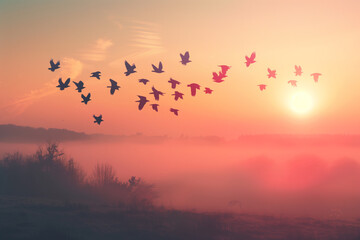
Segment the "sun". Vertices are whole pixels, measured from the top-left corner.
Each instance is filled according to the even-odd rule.
[[[297,92],[292,96],[290,104],[291,108],[295,113],[300,114],[305,114],[310,112],[313,108],[314,102],[313,104],[313,99],[310,94],[309,94],[305,92]]]

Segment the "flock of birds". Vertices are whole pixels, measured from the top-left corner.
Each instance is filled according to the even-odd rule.
[[[223,82],[227,75],[226,75],[231,66],[225,65],[218,65],[222,69],[218,72],[213,72],[213,78],[214,82],[219,83]],[[129,76],[131,74],[136,73],[136,68],[135,64],[130,65],[126,60],[125,62],[126,72],[124,72],[125,76]],[[139,99],[140,100],[134,101],[138,103],[138,109],[142,110],[149,101],[145,96],[138,95]],[[71,86],[70,85],[70,78],[67,78],[64,83],[60,77],[57,86],[61,91]],[[109,79],[111,85],[106,87],[110,89],[110,94],[113,95],[120,87],[116,81],[112,79]],[[196,96],[197,90],[200,90],[200,85],[196,83],[191,83],[186,86],[190,88],[191,96]],[[189,53],[188,51],[183,54],[180,53],[181,60],[181,64],[186,65],[191,62]],[[245,61],[246,67],[248,67],[255,62],[256,53],[254,51],[249,57],[245,55],[246,63]],[[164,93],[158,90],[153,85],[151,95],[154,95],[155,100],[159,102],[160,96],[164,96]],[[157,67],[152,63],[153,73],[164,73],[162,62],[160,61]],[[50,61],[50,66],[49,70],[53,72],[60,67],[60,60],[55,63],[52,58]],[[75,90],[81,93],[84,88],[84,82],[82,81],[77,82],[73,81],[76,88]],[[174,99],[176,101],[183,99],[184,93],[174,90]],[[91,99],[91,95],[89,92],[87,95],[81,94],[82,103],[87,104]],[[295,76],[301,76],[303,72],[301,66],[295,65]],[[181,83],[180,82],[171,78],[169,81],[173,90]],[[103,120],[101,113],[99,116],[93,115],[94,122],[100,125]],[[272,70],[268,67],[268,78],[276,78],[276,70]],[[95,72],[92,72],[90,77],[93,77],[100,80],[101,76],[100,70]],[[317,82],[322,73],[314,73],[310,75],[314,78],[314,82]],[[158,112],[159,104],[155,103],[150,104],[150,105],[154,111]],[[150,80],[142,78],[137,81],[142,84],[146,85]],[[297,85],[297,80],[289,80],[288,83],[295,88]],[[170,111],[178,117],[179,109],[170,108]],[[211,94],[213,90],[205,86],[204,92],[207,94]],[[259,84],[258,86],[261,91],[265,90],[267,86],[266,84]]]

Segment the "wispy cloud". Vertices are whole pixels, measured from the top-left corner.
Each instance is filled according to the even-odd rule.
[[[122,65],[124,58],[131,58],[133,59],[161,53],[164,49],[160,32],[160,25],[151,22],[141,21],[131,21],[131,23],[129,26],[131,36],[130,37],[131,40],[129,46],[134,48],[135,52],[131,54],[120,59],[117,59],[109,64],[113,66]]]
[[[108,39],[98,38],[95,43],[91,45],[88,49],[81,51],[81,56],[84,60],[95,61],[101,61],[105,60],[107,51],[113,44],[112,40]]]
[[[1,109],[6,111],[10,114],[15,115],[19,115],[25,111],[29,106],[33,104],[39,100],[44,98],[57,92],[56,85],[58,80],[60,76],[66,76],[66,78],[70,77],[71,78],[75,78],[81,74],[83,68],[83,64],[79,61],[75,59],[71,58],[65,58],[61,60],[61,68],[56,71],[57,77],[52,78],[50,81],[46,82],[42,88],[34,90],[32,90],[27,94],[10,103],[7,104],[0,108]]]

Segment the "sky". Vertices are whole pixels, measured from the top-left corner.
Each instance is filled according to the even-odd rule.
[[[0,124],[15,124],[36,127],[63,128],[90,133],[121,134],[143,133],[149,135],[216,135],[230,138],[245,134],[360,134],[359,83],[360,17],[360,3],[356,1],[267,1],[263,0],[243,1],[187,1],[144,1],[93,1],[40,1],[8,1],[0,0]],[[59,77],[73,81],[82,80],[85,84],[84,92],[92,94],[92,101],[84,105],[73,84],[62,92],[56,87]],[[154,112],[148,104],[141,112],[137,107],[138,95],[147,96],[151,103],[156,103],[150,94],[152,85],[166,94],[159,101],[159,112]],[[304,113],[294,111],[292,99],[300,93],[310,98],[309,110]],[[212,72],[218,72],[220,64],[231,65],[224,83],[215,83],[212,79]],[[174,101],[169,81],[170,77],[181,82],[178,91],[185,93],[184,100]],[[114,95],[110,95],[108,87],[110,78],[118,81],[121,88]],[[137,73],[125,76],[125,60],[136,65]],[[157,64],[161,60],[166,72],[159,74],[151,72],[151,64]],[[185,66],[181,64],[179,54],[189,50],[191,63]],[[190,96],[189,83],[198,83],[202,88],[195,97]],[[52,58],[61,62],[61,68],[53,72],[48,70],[49,62]],[[247,68],[244,61],[252,52],[256,52],[256,62]],[[93,114],[102,114],[104,121],[99,127],[93,123]],[[278,78],[267,79],[267,68],[276,69]],[[294,65],[301,65],[304,72],[302,76],[294,76]],[[90,72],[102,71],[101,81],[90,77]],[[323,74],[317,84],[310,75],[316,72]],[[151,81],[145,86],[137,82],[142,77]],[[179,116],[173,115],[168,108],[179,108]],[[214,90],[212,95],[203,93],[205,86]],[[298,87],[291,87],[288,80],[298,80]],[[267,90],[259,91],[258,84],[267,84]]]

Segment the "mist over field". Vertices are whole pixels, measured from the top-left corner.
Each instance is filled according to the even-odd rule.
[[[357,186],[360,182],[360,153],[358,149],[358,138],[353,138],[348,137],[346,141],[339,136],[330,141],[328,136],[306,137],[281,137],[274,137],[270,140],[264,136],[252,137],[252,141],[244,142],[242,138],[232,141],[219,141],[212,139],[174,139],[161,142],[147,142],[137,143],[132,141],[112,142],[95,141],[83,142],[62,142],[59,147],[64,150],[67,156],[74,158],[79,165],[86,173],[90,173],[97,163],[108,163],[114,167],[117,177],[122,180],[128,179],[132,176],[137,176],[147,182],[155,185],[155,189],[159,193],[155,203],[170,208],[185,210],[240,213],[269,214],[277,216],[303,216],[330,219],[357,219],[360,215],[360,190]],[[33,153],[39,144],[0,143],[0,153],[19,151]]]

